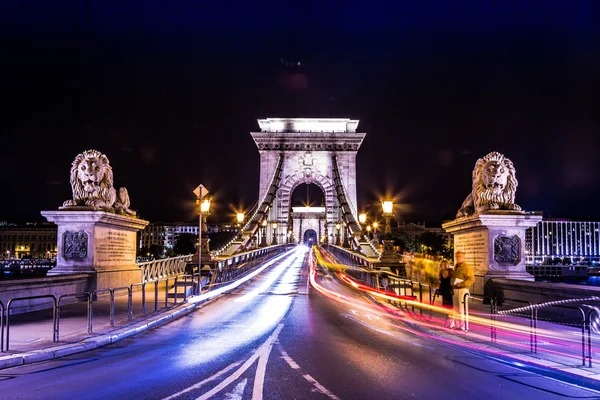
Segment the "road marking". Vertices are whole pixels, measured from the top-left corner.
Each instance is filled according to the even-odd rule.
[[[301,375],[310,383],[315,387],[314,391],[320,392],[335,400],[339,400],[341,399],[328,390],[311,376],[312,375],[306,374]],[[289,356],[285,350],[281,349],[280,350],[282,357],[288,364],[292,369],[300,369],[299,365]]]
[[[280,351],[283,359],[285,360],[292,369],[300,369],[299,365],[282,349]]]
[[[254,382],[253,393],[252,400],[262,400],[263,396],[263,391],[267,362],[274,343],[275,338],[267,342],[259,357],[257,369]],[[280,325],[281,327],[284,325]]]
[[[225,399],[228,400],[242,400],[245,387],[247,383],[247,378],[246,378],[236,386],[233,392],[227,393],[225,395]]]
[[[228,372],[232,369],[238,366],[242,362],[235,362],[208,378],[200,382],[181,391],[163,399],[164,400],[170,400],[175,398],[192,390],[199,388],[205,384],[216,379],[222,375]]]
[[[312,375],[306,374],[302,376],[306,379],[306,380],[312,384],[322,393],[335,400],[342,400],[328,390],[311,376]]]
[[[261,347],[237,370],[218,385],[208,392],[197,398],[196,400],[205,400],[218,393],[236,380],[253,364],[256,359],[264,355],[268,349],[267,356],[273,343],[277,338],[284,325],[283,324],[279,324],[273,333]],[[253,395],[253,400],[262,400],[262,391],[258,396],[254,390]],[[256,379],[255,381],[255,391],[256,389]],[[262,382],[261,387],[262,389]]]

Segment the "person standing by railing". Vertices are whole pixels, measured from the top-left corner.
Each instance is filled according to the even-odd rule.
[[[453,308],[453,295],[452,280],[453,270],[450,266],[448,260],[441,260],[439,267],[439,285],[438,292],[442,299],[442,305],[444,308],[451,309]],[[454,328],[454,321],[450,315],[448,315],[445,321],[445,327],[450,328]]]
[[[453,303],[453,313],[455,316],[453,329],[466,330],[465,322],[464,307],[463,301],[464,301],[465,294],[469,293],[469,288],[474,282],[474,275],[472,267],[465,261],[465,254],[462,250],[455,253],[455,268],[451,279],[452,287],[454,292]],[[456,318],[460,315],[460,319]]]

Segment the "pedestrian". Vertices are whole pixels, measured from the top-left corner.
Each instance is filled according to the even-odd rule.
[[[465,261],[465,254],[462,250],[455,253],[455,267],[451,278],[451,282],[454,293],[453,299],[454,321],[454,329],[466,330],[464,307],[465,296],[469,291],[470,286],[474,283],[474,275],[472,267]]]
[[[439,268],[439,283],[438,292],[442,299],[442,307],[452,309],[453,305],[453,290],[451,280],[453,272],[453,268],[450,267],[448,260],[443,259],[440,263]],[[449,312],[446,318],[445,323],[445,327],[452,328],[454,322]]]

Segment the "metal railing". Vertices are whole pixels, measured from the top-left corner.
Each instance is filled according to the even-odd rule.
[[[88,334],[92,334],[92,325],[91,321],[92,309],[92,303],[91,296],[89,292],[82,293],[64,294],[58,297],[57,304],[56,330],[56,341],[60,341],[60,313],[61,299],[71,297],[78,298],[85,297],[87,305],[87,330]]]
[[[10,309],[13,302],[28,300],[40,299],[45,298],[52,299],[53,319],[53,341],[56,342],[58,337],[57,326],[58,328],[57,319],[57,300],[55,296],[51,295],[41,295],[37,296],[33,296],[23,297],[14,298],[8,301],[7,305],[6,322],[6,351],[9,351],[10,335]]]
[[[148,282],[167,277],[171,277],[183,274],[185,271],[186,265],[192,260],[193,254],[181,256],[138,263],[137,265],[142,269],[142,282]]]
[[[498,338],[498,327],[496,322],[500,316],[523,316],[526,312],[529,323],[529,345],[531,353],[537,353],[538,349],[539,337],[537,328],[539,319],[538,315],[539,311],[554,308],[566,309],[578,311],[579,319],[578,325],[581,331],[581,365],[585,367],[587,361],[588,367],[592,367],[592,318],[595,314],[600,319],[600,310],[596,307],[585,303],[594,302],[600,302],[600,298],[596,297],[573,299],[557,300],[533,305],[530,301],[519,299],[503,297],[502,301],[526,304],[525,306],[506,310],[498,311],[498,298],[494,296],[489,298],[490,306],[490,342],[497,342]],[[475,298],[484,299],[484,296],[466,293],[463,299],[463,304],[466,321],[466,328],[468,331],[469,311],[469,302],[467,298],[471,299]],[[573,325],[562,320],[554,319],[547,322],[563,325]]]
[[[211,276],[203,276],[201,271],[195,271],[191,274],[187,273],[172,276],[115,288],[98,289],[91,292],[71,293],[61,295],[57,298],[53,295],[46,295],[11,298],[6,306],[0,301],[0,352],[9,351],[10,345],[11,309],[16,302],[40,299],[50,299],[52,304],[52,322],[53,342],[58,342],[60,338],[61,318],[61,307],[81,303],[86,303],[86,332],[92,335],[94,327],[94,304],[108,299],[110,327],[115,327],[115,319],[116,315],[115,306],[116,293],[124,292],[127,297],[127,322],[130,323],[133,319],[133,293],[141,290],[141,317],[147,317],[147,290],[154,290],[154,312],[159,311],[159,304],[162,299],[159,292],[160,288],[164,283],[164,309],[170,306],[169,297],[173,297],[172,305],[178,304],[181,293],[184,303],[188,298],[188,287],[192,288],[192,296],[201,294],[204,289],[209,290],[233,281],[242,277],[260,265],[266,259],[281,253],[288,249],[286,244],[257,250],[218,261],[218,267],[211,271]],[[178,284],[183,281],[185,289],[180,293]],[[148,288],[148,284],[154,283],[154,288]],[[72,302],[67,302],[66,299],[76,299]],[[173,294],[169,293],[170,289],[174,289]],[[186,259],[186,255],[178,259]]]

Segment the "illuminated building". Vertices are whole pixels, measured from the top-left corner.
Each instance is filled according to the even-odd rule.
[[[600,238],[599,234],[600,222],[553,218],[544,218],[537,226],[527,229],[525,251],[527,264],[553,264],[559,261],[575,264],[582,263],[600,263]]]
[[[37,223],[15,224],[4,223],[0,225],[0,249],[2,253],[0,257],[5,259],[10,258],[55,258],[57,250],[57,225],[49,223]]]

